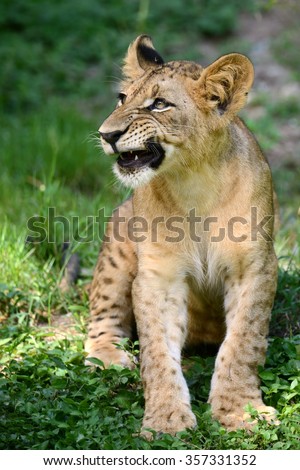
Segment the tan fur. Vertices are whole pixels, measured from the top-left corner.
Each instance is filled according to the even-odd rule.
[[[242,107],[253,81],[253,68],[247,57],[237,54],[223,56],[205,69],[195,63],[183,61],[161,63],[149,37],[141,35],[130,47],[125,62],[121,92],[127,97],[100,127],[104,151],[109,154],[145,149],[148,139],[160,143],[165,152],[165,158],[158,168],[144,168],[127,171],[115,164],[115,172],[124,183],[135,188],[133,197],[118,209],[127,222],[122,225],[123,242],[111,235],[117,220],[114,214],[106,231],[111,240],[104,242],[95,273],[91,293],[91,319],[87,349],[88,355],[102,359],[105,364],[116,363],[132,366],[131,358],[115,346],[120,337],[130,337],[135,319],[140,343],[140,359],[145,398],[145,414],[142,427],[172,433],[196,426],[196,420],[190,406],[189,392],[181,370],[182,347],[202,343],[220,344],[211,385],[209,400],[213,416],[229,429],[248,426],[244,408],[249,402],[268,420],[274,419],[275,409],[263,405],[257,372],[258,365],[264,363],[266,350],[269,319],[276,288],[277,263],[272,244],[273,222],[273,201],[270,169],[255,140],[236,114]],[[175,226],[180,222],[184,236],[175,241],[168,220]],[[136,217],[136,228],[144,219],[149,223],[146,231],[133,233],[132,216]],[[163,109],[149,109],[155,98],[164,98],[167,104]],[[107,140],[108,133],[121,131],[114,150]],[[188,218],[192,209],[202,219],[192,227]],[[255,226],[268,215],[264,227],[266,233],[256,233]]]

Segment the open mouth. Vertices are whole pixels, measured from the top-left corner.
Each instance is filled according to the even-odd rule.
[[[156,143],[146,143],[146,150],[140,150],[125,152],[120,154],[117,160],[118,165],[125,170],[130,170],[142,168],[147,166],[154,169],[158,168],[162,162],[165,156],[164,150],[160,144]]]

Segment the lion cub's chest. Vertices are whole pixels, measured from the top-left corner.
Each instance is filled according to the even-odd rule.
[[[218,253],[208,243],[203,243],[203,245],[199,244],[194,244],[185,254],[186,259],[187,275],[189,288],[195,296],[203,296],[211,303],[219,303],[219,299],[223,294],[223,289],[224,277]]]

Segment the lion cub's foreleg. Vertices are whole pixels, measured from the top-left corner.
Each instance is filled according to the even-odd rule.
[[[184,281],[174,275],[174,266],[169,265],[165,257],[162,263],[157,260],[153,265],[155,269],[147,268],[147,262],[140,263],[142,267],[133,284],[133,299],[140,345],[141,376],[143,381],[145,401],[145,413],[143,421],[143,429],[151,428],[157,431],[173,434],[186,428],[193,428],[196,424],[196,419],[191,410],[189,391],[181,370],[181,350],[186,337],[187,321],[187,287]]]
[[[133,362],[125,352],[116,346],[122,338],[131,337],[134,322],[131,291],[133,280],[136,274],[137,262],[134,245],[128,238],[126,224],[122,223],[118,226],[118,221],[122,221],[129,217],[132,212],[131,201],[127,201],[113,216],[106,229],[106,238],[103,244],[95,271],[91,288],[90,305],[90,322],[88,328],[88,336],[85,346],[88,357],[95,357],[103,361],[104,365],[117,364],[133,368]]]
[[[250,402],[258,411],[262,417],[270,421],[274,419],[276,412],[273,408],[265,406],[262,400],[257,368],[259,364],[264,364],[267,345],[268,324],[276,288],[277,268],[277,261],[272,249],[257,254],[255,261],[244,258],[239,260],[237,264],[238,268],[233,269],[225,276],[225,305],[227,332],[225,339],[220,349],[217,357],[213,376],[209,401],[212,407],[212,413],[228,430],[240,427],[252,427],[243,408]]]

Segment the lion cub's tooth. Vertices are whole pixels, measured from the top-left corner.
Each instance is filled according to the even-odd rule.
[[[138,155],[135,155],[135,161],[138,160]]]

